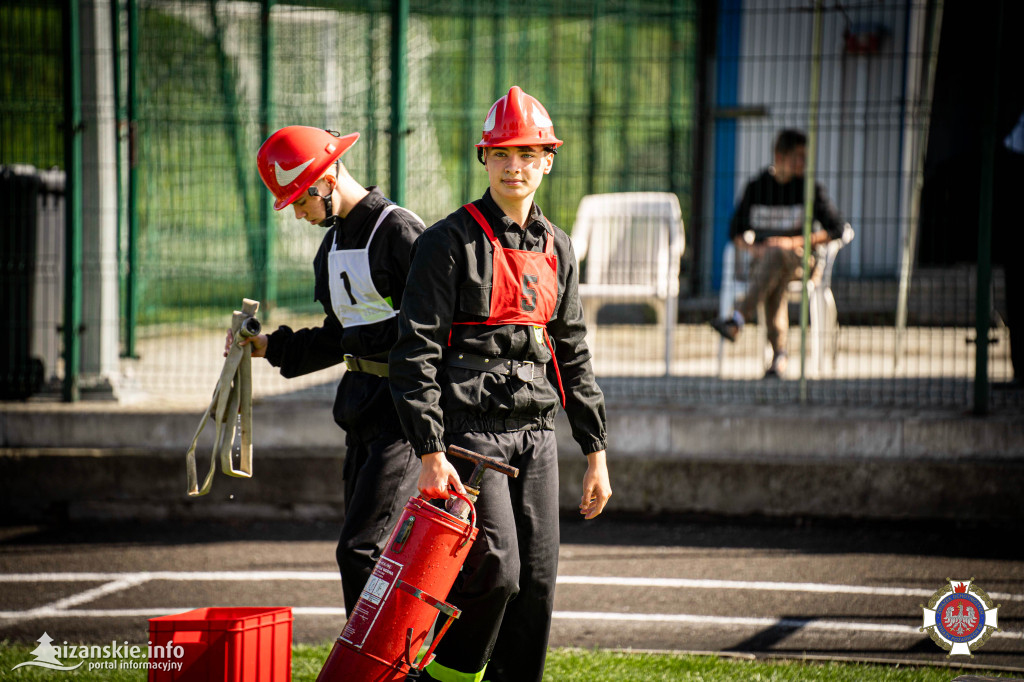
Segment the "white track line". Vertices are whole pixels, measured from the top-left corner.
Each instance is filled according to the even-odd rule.
[[[737,581],[704,579],[597,576],[558,576],[557,583],[567,585],[596,585],[603,586],[784,591],[837,594],[856,594],[905,597],[930,597],[936,591],[932,589],[832,584],[759,581]],[[231,571],[185,572],[157,571],[147,572],[101,573],[97,572],[67,573],[25,573],[0,575],[0,583],[17,582],[70,582],[136,580],[143,582],[151,580],[184,581],[257,581],[280,580],[315,581],[339,581],[338,572],[258,571]],[[1011,601],[1024,601],[1024,594],[989,592],[990,598]]]
[[[64,610],[74,606],[92,601],[98,598],[124,590],[146,582],[144,579],[136,577],[127,577],[112,581],[100,586],[72,595],[37,608],[41,610]]]
[[[99,572],[37,573],[20,573],[0,575],[0,583],[9,582],[62,582],[109,581],[137,577],[144,581],[153,580],[186,581],[254,581],[277,580],[320,581],[340,581],[339,572],[265,571],[186,571],[182,572],[168,571],[154,571],[152,572],[117,572],[103,573]]]
[[[737,617],[690,614],[673,614],[555,611],[552,617],[557,620],[620,622],[667,623],[701,626],[733,626],[757,628],[780,628],[796,630],[820,630],[836,632],[865,632],[924,637],[918,626],[810,619],[758,617]],[[35,617],[84,618],[146,618],[192,610],[189,606],[162,608],[89,610],[82,609],[68,610],[53,609],[47,612],[40,611]],[[340,607],[292,607],[292,614],[298,616],[346,617],[345,609]],[[991,634],[993,638],[1024,640],[1024,632],[1000,630]],[[0,618],[21,615],[26,612],[0,612]]]
[[[777,591],[794,591],[812,593],[845,594],[861,594],[883,596],[918,597],[931,597],[936,590],[931,589],[833,584],[759,581],[736,581],[701,579],[668,578],[609,577],[599,576],[558,576],[557,584],[572,584],[637,587],[656,587]],[[1015,601],[1024,601],[1024,594],[989,592],[989,598]]]
[[[760,628],[779,627],[790,629],[809,629],[839,631],[859,631],[924,636],[918,626],[810,619],[758,617],[734,617],[688,614],[653,614],[597,612],[557,611],[552,615],[556,619],[594,621],[683,623],[697,625],[751,626]],[[992,633],[992,637],[1024,639],[1024,632],[1002,630]]]
[[[135,576],[116,579],[91,589],[71,595],[67,597],[23,611],[0,612],[0,617],[21,620],[30,619],[68,612],[70,608],[144,583],[145,579]]]
[[[339,579],[335,572],[253,571],[177,572],[159,571],[153,572],[99,573],[49,573],[0,575],[0,583],[105,581],[102,585],[29,610],[0,612],[0,619],[21,620],[43,618],[119,618],[152,617],[191,609],[187,607],[133,609],[73,609],[69,608],[154,580],[177,581],[264,581],[272,580],[335,581]],[[719,616],[688,614],[651,614],[599,612],[556,611],[552,616],[558,620],[622,622],[675,623],[679,624],[822,630],[846,632],[870,632],[917,636],[922,633],[917,626],[809,619]],[[600,585],[607,586],[712,589],[770,590],[818,593],[860,594],[907,597],[929,597],[933,591],[916,588],[909,588],[759,581],[735,581],[671,578],[639,578],[592,576],[560,576],[557,583],[569,585]],[[294,616],[345,617],[345,609],[337,607],[293,607]],[[994,638],[1024,639],[1024,632],[1002,631],[993,633]],[[1024,596],[1005,593],[989,593],[992,598],[1022,600]]]
[[[81,582],[100,582],[104,584],[41,606],[22,611],[0,611],[0,619],[18,621],[45,618],[124,618],[151,617],[191,610],[187,607],[131,609],[72,609],[72,607],[151,581],[265,581],[276,580],[333,582],[340,580],[336,572],[254,571],[176,572],[157,571],[110,573],[89,572],[71,573],[29,573],[0,575],[0,583]],[[772,627],[850,632],[870,632],[917,636],[922,634],[917,626],[789,618],[717,616],[688,614],[643,614],[631,613],[556,611],[552,616],[560,620],[669,623],[767,628]],[[598,585],[602,586],[749,590],[912,597],[930,597],[934,592],[927,589],[807,583],[756,581],[737,581],[673,578],[653,578],[590,576],[558,576],[557,583],[565,585]],[[345,617],[345,609],[336,607],[292,607],[295,616]],[[1024,596],[1007,593],[990,593],[990,598],[1017,601],[1024,601]],[[999,638],[1024,639],[1024,632],[1004,631],[992,633]]]

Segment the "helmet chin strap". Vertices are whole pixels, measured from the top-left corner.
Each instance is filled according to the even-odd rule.
[[[332,198],[330,193],[326,196],[321,195],[315,185],[308,187],[307,193],[312,197],[319,197],[323,200],[325,209],[325,218],[321,221],[320,226],[327,228],[333,227],[336,222],[337,218],[332,209]]]

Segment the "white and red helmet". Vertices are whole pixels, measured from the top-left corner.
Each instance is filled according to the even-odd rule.
[[[317,180],[343,154],[356,142],[360,133],[352,133],[344,136],[319,128],[304,126],[288,126],[277,131],[264,142],[257,154],[258,171],[263,182],[275,197],[274,210],[280,210],[292,203]]]
[[[543,105],[535,98],[525,93],[517,86],[512,86],[507,94],[498,99],[492,106],[483,125],[482,138],[476,148],[493,147],[530,146],[539,145],[555,149],[564,143],[555,136],[551,119]]]

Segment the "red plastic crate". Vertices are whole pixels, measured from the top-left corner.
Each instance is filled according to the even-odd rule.
[[[152,651],[157,655],[156,647],[171,647],[171,657],[153,655],[152,661],[182,661],[181,670],[149,670],[149,682],[291,682],[291,650],[293,615],[290,607],[208,607],[177,614],[149,619]],[[177,646],[181,646],[185,653],[180,659],[172,656]]]

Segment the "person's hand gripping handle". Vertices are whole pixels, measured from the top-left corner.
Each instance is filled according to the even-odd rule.
[[[518,469],[498,459],[480,454],[452,444],[448,449],[448,454],[472,462],[475,466],[468,483],[471,489],[467,491],[454,467],[443,452],[429,453],[421,457],[421,472],[418,484],[419,491],[425,498],[449,498],[449,485],[463,495],[468,493],[472,500],[477,498],[485,469],[491,469],[514,478],[518,476]]]
[[[420,494],[427,499],[441,498],[445,499],[449,498],[448,488],[450,486],[462,494],[467,494],[456,470],[446,457],[443,451],[421,455],[421,470],[417,485]]]

